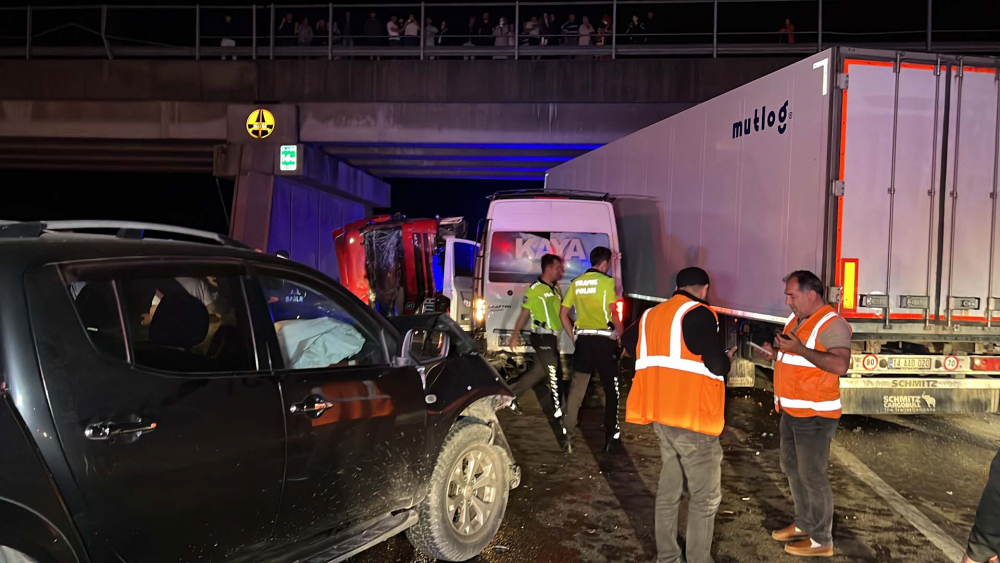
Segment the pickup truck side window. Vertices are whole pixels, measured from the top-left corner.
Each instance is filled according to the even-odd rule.
[[[252,338],[240,278],[234,277],[199,276],[195,277],[159,277],[122,279],[117,281],[135,364],[164,371],[194,373],[255,371],[256,365]]]
[[[221,373],[257,371],[255,352],[241,279],[237,276],[220,277],[207,275],[171,277],[158,272],[145,275],[141,272],[125,270],[121,276],[74,279],[67,285],[86,334],[97,349],[116,358],[140,366],[169,372],[190,373]]]
[[[69,285],[70,294],[83,326],[91,342],[98,350],[121,360],[127,360],[127,351],[115,288],[111,280],[87,282],[74,282]]]
[[[335,297],[331,297],[305,283],[283,279],[279,277],[260,275],[259,279],[281,351],[283,369],[309,369],[337,367],[380,365],[388,363],[379,340],[377,328],[371,323],[350,313],[349,309]]]

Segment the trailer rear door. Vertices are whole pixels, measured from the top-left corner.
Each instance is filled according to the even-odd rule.
[[[937,255],[938,198],[933,195],[939,182],[944,109],[944,84],[933,66],[846,58],[842,67],[848,78],[848,88],[842,96],[840,176],[845,182],[839,222],[837,285],[843,287],[842,314],[850,318],[883,318],[886,309],[876,305],[888,304],[893,319],[923,319],[923,310],[900,307],[899,295],[926,296],[929,308],[934,309],[934,289]]]
[[[996,246],[995,201],[997,86],[995,70],[967,67],[959,74],[958,67],[900,61],[872,60],[847,56],[840,64],[848,84],[841,105],[839,177],[844,179],[844,194],[839,203],[836,255],[836,283],[843,288],[842,315],[857,319],[884,319],[887,312],[893,321],[920,321],[927,314],[932,322],[944,322],[951,304],[956,321],[984,322],[990,284],[999,283],[989,270],[998,266],[991,258]],[[951,303],[949,297],[973,297],[972,303]]]
[[[951,96],[948,161],[944,205],[942,275],[942,306],[938,316],[951,321],[983,323],[990,308],[989,298],[1000,293],[996,289],[997,278],[995,254],[997,237],[995,221],[996,213],[997,115],[1000,104],[998,97],[997,69],[969,66],[959,67],[954,65],[950,67]]]

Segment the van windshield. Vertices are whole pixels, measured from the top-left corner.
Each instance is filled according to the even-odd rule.
[[[547,252],[563,257],[566,273],[565,280],[570,280],[580,275],[590,268],[589,254],[595,247],[602,246],[610,248],[609,234],[603,233],[532,232],[494,232],[490,243],[489,278],[490,282],[530,283],[536,280],[541,272],[540,265],[541,259]]]

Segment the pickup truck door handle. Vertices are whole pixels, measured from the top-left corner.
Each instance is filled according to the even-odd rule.
[[[156,429],[157,423],[137,419],[137,421],[121,423],[105,421],[88,425],[85,429],[85,435],[88,439],[96,441],[104,441],[119,436],[132,434],[137,435],[150,432]]]
[[[309,396],[303,401],[299,403],[292,404],[289,409],[292,414],[319,416],[326,410],[333,407],[334,403],[329,402],[319,395],[314,394]]]

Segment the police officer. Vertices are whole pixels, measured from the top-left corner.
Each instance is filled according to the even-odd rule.
[[[519,342],[521,330],[530,318],[531,326],[530,344],[534,350],[534,364],[531,369],[514,382],[511,387],[516,396],[520,397],[538,384],[546,377],[553,406],[553,416],[561,434],[566,436],[566,431],[562,423],[563,414],[559,389],[559,385],[562,375],[558,341],[562,326],[559,316],[562,297],[558,284],[565,272],[562,259],[558,255],[546,254],[541,259],[541,276],[526,290],[523,300],[521,312],[515,324],[510,342],[510,350],[514,351]]]
[[[574,369],[568,398],[565,425],[569,434],[567,442],[571,442],[577,426],[578,415],[593,371],[598,371],[605,395],[605,425],[606,438],[605,451],[610,453],[620,439],[620,430],[618,422],[618,402],[619,398],[617,353],[619,336],[622,332],[622,326],[614,310],[619,299],[613,278],[608,274],[611,265],[612,251],[605,247],[595,247],[590,254],[591,268],[571,282],[559,313],[563,328],[571,339],[575,339]],[[570,319],[570,308],[575,308],[577,318],[574,324]]]

